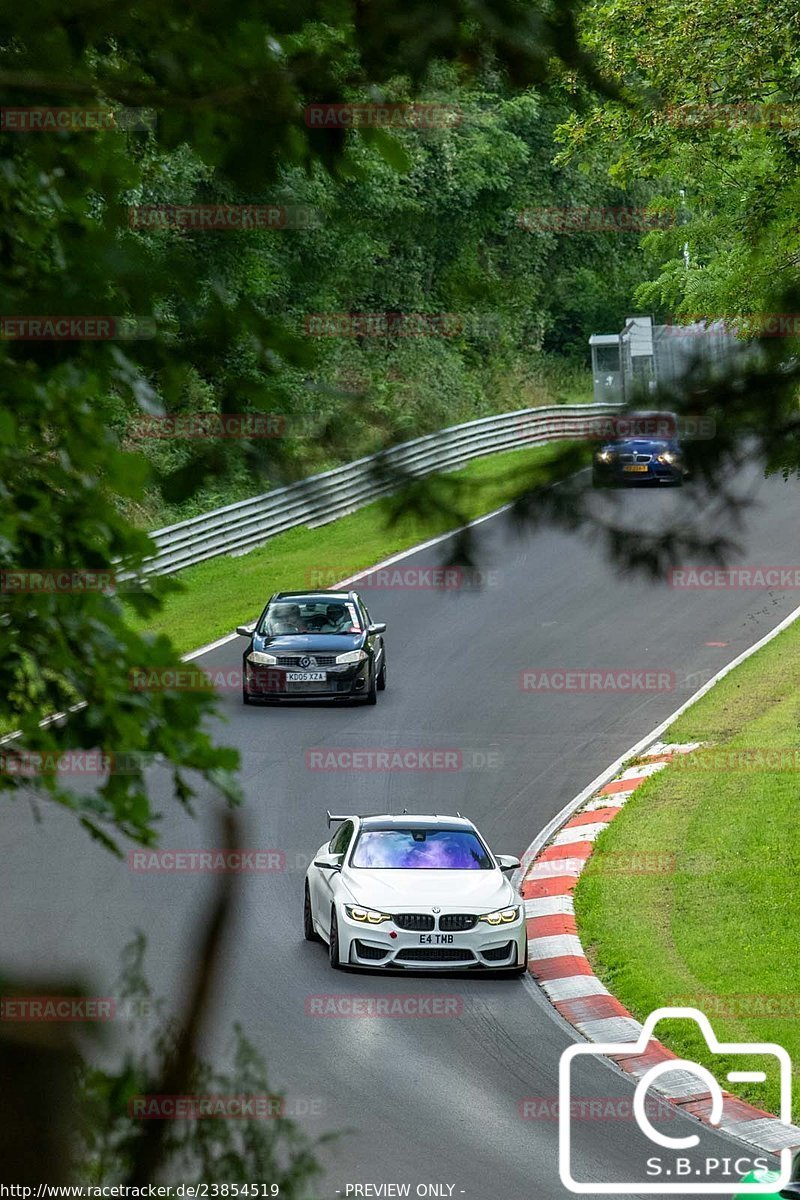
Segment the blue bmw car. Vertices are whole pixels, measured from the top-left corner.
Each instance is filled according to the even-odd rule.
[[[632,484],[648,484],[681,486],[687,473],[681,446],[677,438],[632,437],[606,442],[594,452],[592,467],[592,482],[595,487]]]

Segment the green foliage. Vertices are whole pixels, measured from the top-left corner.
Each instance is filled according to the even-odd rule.
[[[125,317],[155,323],[155,336],[83,340],[0,340],[0,489],[0,566],[5,571],[97,570],[137,578],[152,547],[135,523],[261,489],[414,434],[495,409],[499,378],[531,379],[530,361],[559,322],[572,266],[559,276],[557,238],[529,235],[514,223],[519,208],[570,196],[578,176],[551,168],[552,129],[565,113],[555,83],[564,69],[594,77],[573,35],[574,3],[445,0],[435,11],[390,1],[270,6],[247,0],[232,12],[206,1],[190,6],[147,0],[127,10],[79,3],[68,12],[46,0],[34,10],[19,8],[3,42],[0,96],[2,105],[146,110],[140,128],[25,132],[3,129],[0,202],[7,217],[0,240],[0,311],[11,316]],[[143,764],[157,757],[170,765],[175,798],[188,805],[204,781],[234,801],[236,756],[201,732],[214,700],[207,692],[133,690],[131,671],[175,668],[177,653],[165,638],[137,632],[158,613],[165,583],[78,592],[5,590],[0,617],[0,728],[21,730],[26,752],[93,749],[129,755],[130,771],[112,774],[92,793],[72,787],[68,775],[42,774],[39,789],[68,808],[110,848],[119,835],[146,842],[156,836]],[[131,205],[237,202],[299,204],[321,214],[317,227],[229,232],[131,227]],[[319,130],[303,119],[309,101],[436,101],[456,106],[463,119],[434,130]],[[314,311],[458,313],[465,323],[451,338],[310,339],[303,320]],[[287,436],[264,441],[160,441],[141,437],[140,416],[208,411],[285,413]],[[580,345],[581,304],[571,299],[568,349]],[[71,708],[70,720],[40,724],[43,715]],[[0,786],[14,790],[26,779],[4,771]],[[594,284],[588,317],[598,316],[600,288]],[[620,309],[624,272],[609,307]]]
[[[796,281],[800,241],[797,218],[800,152],[800,91],[797,69],[796,9],[784,0],[772,5],[760,0],[743,7],[732,0],[669,0],[655,7],[646,0],[590,0],[581,20],[585,44],[604,70],[618,78],[626,102],[597,102],[588,114],[575,115],[565,128],[571,157],[593,154],[597,145],[614,156],[613,176],[624,185],[643,178],[652,180],[663,201],[680,213],[676,227],[650,235],[649,244],[662,263],[651,284],[639,290],[639,303],[662,314],[725,316],[786,311],[782,291]],[[689,250],[689,270],[682,259],[684,242]]]
[[[386,139],[347,134],[345,168],[335,179],[320,166],[306,174],[297,168],[283,168],[274,195],[317,216],[307,228],[219,234],[175,232],[136,235],[151,243],[193,243],[207,273],[192,313],[176,297],[162,303],[167,312],[182,312],[180,341],[193,345],[194,376],[174,407],[183,414],[225,408],[227,393],[235,391],[240,408],[258,404],[286,413],[286,436],[276,443],[203,447],[184,441],[165,446],[140,437],[134,443],[167,478],[167,521],[214,504],[222,478],[232,499],[245,492],[248,478],[254,490],[375,451],[389,444],[497,410],[498,379],[549,371],[541,350],[558,352],[578,364],[586,359],[587,329],[620,324],[632,287],[644,277],[645,265],[636,241],[586,235],[566,239],[522,229],[516,217],[525,208],[620,202],[622,193],[605,179],[601,166],[590,179],[576,169],[553,170],[553,130],[568,111],[554,91],[514,95],[499,82],[466,85],[441,63],[431,70],[421,102],[442,106],[456,118],[439,128],[393,130],[390,137],[400,154],[386,161]],[[234,336],[225,358],[206,355],[193,330],[210,318],[221,279],[228,295],[252,301],[292,347],[296,358],[275,357],[268,372],[253,351],[251,333]],[[308,324],[319,316],[381,313],[449,315],[446,336],[309,336]],[[226,201],[243,198],[203,180],[187,199]],[[136,203],[164,203],[163,179],[136,195]],[[403,103],[410,95],[400,79],[393,84],[391,100]],[[158,503],[150,489],[147,513]],[[506,408],[526,403],[512,396]]]

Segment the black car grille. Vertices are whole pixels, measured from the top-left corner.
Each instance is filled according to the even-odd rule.
[[[473,954],[467,949],[462,949],[443,947],[433,947],[429,948],[411,948],[400,951],[396,956],[395,961],[417,962],[434,961],[442,962],[447,961],[460,961],[465,962],[474,960]]]
[[[317,681],[311,680],[304,680],[300,681],[286,681],[283,686],[284,693],[299,693],[335,693],[341,691],[349,691],[351,686],[349,682],[341,683],[336,680]]]
[[[382,960],[387,956],[388,950],[378,947],[368,945],[357,939],[355,943],[356,953],[362,958],[373,960]]]
[[[439,929],[443,931],[459,932],[469,930],[475,927],[478,921],[478,916],[473,914],[447,914],[440,917],[439,922]]]
[[[636,453],[624,453],[620,455],[620,461],[623,463],[636,463],[640,464],[649,463],[652,459],[652,454]]]
[[[514,942],[509,942],[502,946],[482,951],[483,957],[490,961],[503,961],[509,957],[514,947]]]
[[[435,920],[433,916],[425,914],[404,913],[402,914],[394,914],[393,919],[396,925],[402,929],[412,931],[427,931],[435,929]]]
[[[290,667],[297,666],[301,658],[308,657],[313,657],[318,667],[334,665],[336,656],[334,655],[315,655],[311,656],[298,653],[298,654],[277,655],[277,661],[278,665]],[[317,667],[311,666],[308,670],[315,670]]]

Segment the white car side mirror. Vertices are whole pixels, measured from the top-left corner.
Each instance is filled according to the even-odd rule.
[[[520,859],[515,856],[509,855],[495,855],[501,872],[505,873],[514,871],[520,868],[521,864]]]
[[[328,853],[318,857],[314,861],[314,866],[321,869],[336,871],[341,870],[344,854],[336,854]]]

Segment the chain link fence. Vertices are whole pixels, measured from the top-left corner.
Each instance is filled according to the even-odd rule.
[[[650,317],[630,317],[619,334],[594,334],[590,339],[595,402],[631,402],[645,397],[660,387],[674,387],[690,372],[698,367],[714,374],[722,374],[756,353],[752,345],[736,337],[723,320],[705,323],[653,325]]]

